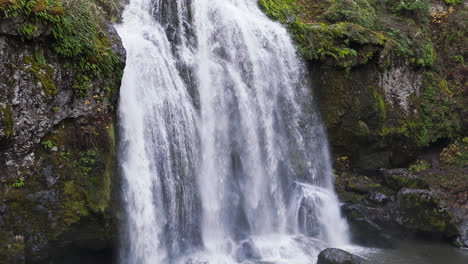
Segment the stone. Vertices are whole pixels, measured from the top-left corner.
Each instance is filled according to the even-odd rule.
[[[438,197],[432,192],[427,190],[402,188],[397,194],[398,204],[398,211],[400,216],[397,218],[397,222],[404,227],[415,231],[437,235],[441,235],[448,238],[452,238],[458,235],[458,231],[453,218],[447,207],[443,205]]]
[[[454,241],[454,245],[461,248],[468,248],[468,220],[465,220],[458,228],[459,235],[458,236]]]
[[[343,250],[335,248],[327,248],[319,253],[318,258],[317,264],[358,264],[362,263],[363,259],[362,258],[358,256]]]
[[[389,170],[385,169],[381,169],[380,172],[383,177],[385,185],[386,185],[392,189],[397,191],[403,188],[422,189],[428,189],[429,185],[422,179],[410,173],[404,169],[391,169]]]
[[[380,187],[380,184],[377,184],[371,181],[371,180],[368,180],[364,181],[356,182],[348,181],[345,187],[346,192],[347,191],[356,192],[361,194],[365,194]],[[367,176],[366,179],[368,179]]]
[[[242,242],[241,243],[237,249],[236,254],[236,258],[239,262],[243,262],[245,260],[256,260],[261,259],[261,256],[259,251],[251,239]]]
[[[351,233],[353,242],[361,245],[374,247],[389,248],[393,247],[393,241],[390,235],[386,233],[385,227],[392,226],[393,220],[390,214],[382,208],[377,208],[367,207],[361,204],[346,204],[341,207],[343,215],[347,218]]]
[[[389,197],[386,195],[382,193],[375,191],[370,191],[367,196],[368,200],[369,200],[377,204],[384,204],[389,201]]]

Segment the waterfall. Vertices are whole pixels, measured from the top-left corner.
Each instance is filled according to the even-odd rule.
[[[320,249],[330,246],[342,246],[348,243],[346,222],[340,217],[338,200],[333,191],[332,174],[326,136],[307,84],[305,69],[287,32],[281,25],[268,19],[259,9],[255,0],[131,0],[123,13],[123,23],[116,28],[127,51],[127,63],[124,73],[120,95],[119,113],[121,126],[121,147],[120,160],[123,177],[122,190],[126,213],[126,221],[122,237],[121,262],[133,264],[158,263],[243,263],[250,260],[296,263],[309,263],[315,259]]]

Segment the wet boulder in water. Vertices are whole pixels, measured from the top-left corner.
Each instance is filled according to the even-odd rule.
[[[356,255],[355,255],[343,250],[335,248],[327,248],[319,253],[318,258],[317,264],[358,264],[362,263],[362,258]]]
[[[393,243],[392,239],[385,231],[385,227],[392,225],[393,221],[389,212],[381,208],[368,207],[361,204],[346,204],[342,206],[342,213],[347,217],[352,237],[353,242],[366,246],[389,248],[393,247]]]
[[[255,245],[251,239],[244,241],[239,245],[239,246],[236,252],[236,257],[239,262],[241,262],[245,260],[256,260],[261,259],[261,256],[259,250]]]

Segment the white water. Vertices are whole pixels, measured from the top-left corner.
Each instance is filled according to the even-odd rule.
[[[348,245],[346,222],[340,216],[337,198],[332,189],[330,161],[325,136],[305,81],[304,68],[286,31],[282,26],[269,20],[258,8],[255,0],[130,0],[118,30],[127,51],[127,63],[122,84],[119,109],[122,131],[122,150],[121,159],[124,182],[123,193],[127,217],[122,248],[122,263],[239,263],[251,259],[281,263],[309,263],[315,259],[321,248]]]

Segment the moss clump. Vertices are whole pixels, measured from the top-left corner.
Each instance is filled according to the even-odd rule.
[[[59,0],[37,0],[33,1],[27,0],[0,0],[0,11],[4,11],[0,13],[0,17],[15,17],[21,15],[24,17],[26,22],[35,23],[39,23],[48,24],[57,22],[59,18],[57,11],[61,9],[61,5]]]
[[[402,189],[398,194],[398,204],[404,216],[401,223],[406,227],[424,232],[435,233],[440,233],[447,237],[452,237],[457,236],[458,232],[451,215],[447,209],[440,204],[440,199],[436,197],[433,193],[423,190]]]
[[[322,16],[332,23],[341,22],[349,22],[357,24],[369,28],[375,27],[376,18],[375,9],[371,6],[367,0],[332,0],[331,6],[328,9]]]
[[[78,183],[77,185],[74,181],[70,181],[65,183],[63,195],[64,202],[63,205],[63,219],[66,225],[70,225],[79,221],[81,217],[89,216],[89,212],[86,206],[85,202],[86,198],[83,193],[82,187]]]
[[[31,73],[40,84],[42,89],[46,95],[50,96],[54,96],[58,93],[55,85],[52,79],[53,73],[53,69],[51,66],[47,65],[45,59],[42,54],[36,53],[35,57],[29,56],[24,56],[23,61],[27,64],[31,66],[25,70],[30,73]]]
[[[107,39],[106,32],[102,31],[98,26],[98,22],[92,19],[89,5],[86,1],[82,3],[70,5],[65,9],[65,14],[59,22],[55,24],[52,31],[55,41],[53,44],[54,49],[57,54],[72,62],[73,69],[77,75],[77,79],[74,84],[76,94],[82,98],[87,95],[87,87],[85,87],[91,77],[116,77],[120,79],[122,74],[120,67],[120,60],[112,49],[110,41]]]
[[[440,154],[440,159],[445,165],[449,166],[458,167],[462,167],[468,165],[468,137],[464,137],[462,141],[458,140],[444,148],[442,152]]]
[[[418,160],[412,164],[408,167],[408,170],[413,173],[417,173],[421,172],[430,168],[431,166],[427,161],[423,160]]]
[[[361,26],[350,23],[339,23],[331,25],[326,25],[321,23],[317,23],[306,26],[306,35],[308,37],[300,47],[300,49],[305,57],[309,59],[325,61],[329,58],[334,59],[334,65],[347,68],[366,63],[374,55],[377,50],[375,47],[383,47],[386,40],[384,36],[378,33],[369,30]]]
[[[455,102],[458,101],[457,96],[460,96],[453,88],[448,85],[447,81],[437,74],[429,71],[424,73],[422,95],[419,101],[419,105],[421,114],[421,119],[428,136],[428,143],[434,142],[440,139],[454,139],[462,133],[462,128],[459,105]]]
[[[2,121],[4,127],[4,131],[3,132],[5,136],[5,137],[9,137],[13,136],[14,133],[13,126],[14,125],[12,117],[12,106],[9,104],[8,104],[4,107],[3,108],[1,104],[0,107],[0,113],[2,117],[1,121]]]
[[[1,240],[0,247],[0,254],[3,263],[19,263],[18,260],[24,260],[24,247],[25,249],[24,241],[24,237],[20,236],[16,236],[11,232],[0,231],[0,236]]]
[[[388,6],[390,10],[396,14],[414,16],[420,19],[428,18],[427,17],[429,14],[429,4],[430,4],[428,0],[385,0],[385,4]]]
[[[122,75],[122,71],[120,67],[120,60],[113,50],[105,29],[106,25],[98,15],[92,16],[91,8],[95,8],[94,3],[89,1],[67,2],[64,8],[58,0],[42,0],[32,1],[18,0],[8,3],[4,0],[0,5],[0,16],[13,17],[20,15],[24,18],[24,23],[20,25],[17,29],[23,41],[28,41],[33,39],[38,36],[38,26],[44,27],[52,29],[52,40],[50,42],[56,54],[65,59],[71,64],[79,82],[82,84],[82,80],[85,78],[91,79],[97,77],[112,78],[114,77],[120,79]],[[40,79],[47,94],[54,94],[54,89],[44,74],[39,74],[34,71],[33,74]],[[74,86],[79,88],[76,92],[80,97],[84,97],[87,93],[87,89],[83,89],[82,85]]]
[[[381,184],[375,183],[367,177],[363,176],[362,178],[354,178],[354,180],[350,180],[347,182],[345,187],[346,191],[354,192],[356,193],[365,194],[372,190],[377,190],[381,188]]]
[[[422,179],[411,174],[407,173],[402,173],[404,174],[390,174],[384,175],[384,183],[389,187],[394,190],[399,190],[403,188],[418,189],[428,189],[429,185]]]
[[[293,0],[258,0],[258,4],[261,10],[269,17],[274,20],[276,20],[282,23],[288,23],[292,22],[295,18],[294,17],[294,11],[297,11],[298,7],[293,4],[297,1]]]

